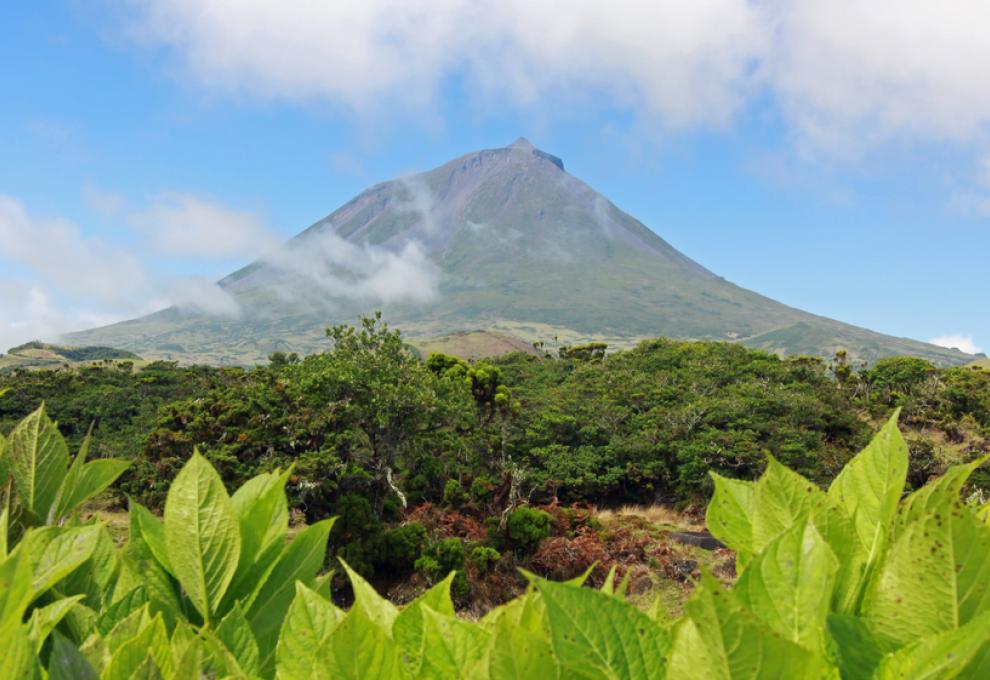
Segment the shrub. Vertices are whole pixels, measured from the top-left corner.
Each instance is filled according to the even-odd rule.
[[[550,528],[551,518],[548,513],[525,506],[521,506],[512,511],[509,516],[507,524],[507,537],[508,545],[520,555],[526,555],[531,554],[538,548],[541,541],[550,535]]]
[[[468,496],[458,480],[452,478],[447,480],[444,486],[443,498],[445,503],[453,508],[459,508],[468,500]]]
[[[430,583],[453,572],[457,571],[451,587],[454,598],[461,599],[466,598],[471,590],[464,573],[464,566],[465,554],[463,542],[459,538],[451,537],[437,542],[431,545],[415,563],[415,569],[425,575]]]
[[[478,476],[473,480],[469,490],[469,495],[472,501],[479,504],[487,502],[492,490],[495,485],[491,478],[484,476]]]
[[[416,561],[420,556],[427,543],[427,533],[425,528],[417,522],[411,522],[395,528],[385,533],[383,543],[383,563],[394,572],[400,575],[405,574],[413,569]]]
[[[483,573],[488,571],[501,559],[501,555],[496,549],[486,546],[475,546],[471,551],[469,555],[469,561],[478,571]]]

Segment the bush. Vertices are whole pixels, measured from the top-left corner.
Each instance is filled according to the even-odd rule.
[[[495,485],[491,478],[484,476],[479,476],[474,479],[469,490],[469,495],[472,501],[479,504],[486,503]]]
[[[383,542],[383,563],[397,575],[403,575],[410,572],[427,544],[427,531],[420,523],[412,522],[400,526],[389,531],[385,534]]]
[[[470,551],[469,560],[471,563],[479,572],[483,573],[488,571],[501,559],[501,555],[496,549],[486,546],[476,546]]]
[[[453,571],[457,571],[450,589],[456,599],[465,599],[471,590],[464,573],[464,565],[465,555],[463,543],[459,538],[447,538],[431,545],[415,563],[415,569],[425,575],[428,581],[433,582],[448,575]]]
[[[468,500],[468,496],[457,479],[448,479],[445,484],[443,495],[444,503],[453,508],[459,508]]]
[[[520,555],[528,555],[536,551],[541,541],[549,536],[551,519],[548,513],[525,506],[516,509],[510,513],[507,524],[507,535],[508,545]]]
[[[336,554],[343,559],[360,574],[370,578],[374,573],[374,564],[380,561],[382,546],[383,528],[367,498],[357,494],[348,494],[341,497],[334,506],[335,513],[339,518],[333,527],[332,540],[335,545],[342,546],[337,549]]]

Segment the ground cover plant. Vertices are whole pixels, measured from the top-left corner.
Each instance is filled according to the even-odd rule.
[[[291,471],[264,472],[229,494],[212,464],[197,453],[186,462],[168,490],[162,519],[132,502],[128,540],[117,546],[99,521],[80,519],[79,506],[118,475],[122,464],[111,460],[86,461],[85,449],[72,460],[55,424],[39,408],[0,441],[0,464],[8,481],[0,521],[0,678],[103,678],[522,678],[545,677],[624,678],[983,678],[990,672],[990,506],[961,498],[961,490],[983,459],[949,469],[946,474],[905,496],[909,455],[894,416],[825,490],[771,458],[757,482],[714,476],[715,493],[706,515],[710,530],[735,551],[739,576],[731,588],[702,573],[682,616],[672,617],[658,603],[642,609],[627,601],[627,584],[610,576],[598,590],[583,585],[584,577],[557,583],[529,574],[526,593],[476,621],[457,617],[450,593],[457,577],[453,572],[401,609],[383,597],[344,562],[338,564],[353,588],[354,602],[346,611],[332,603],[324,559],[333,519],[313,523],[287,541],[288,505],[284,488]]]

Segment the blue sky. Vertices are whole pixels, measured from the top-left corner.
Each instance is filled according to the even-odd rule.
[[[280,3],[222,0],[136,0],[130,3],[86,2],[12,3],[0,26],[0,346],[141,314],[172,302],[208,296],[211,282],[316,221],[374,182],[429,168],[468,151],[506,145],[521,135],[562,158],[568,168],[688,255],[730,280],[791,305],[891,334],[929,340],[950,335],[971,350],[990,348],[990,46],[981,29],[990,23],[985,3],[966,0],[940,3],[834,0],[744,2],[740,0],[578,2],[562,17],[550,2],[440,0],[426,3]]]

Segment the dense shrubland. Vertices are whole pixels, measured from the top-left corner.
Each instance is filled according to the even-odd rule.
[[[0,514],[0,678],[98,678],[532,678],[985,678],[990,668],[990,505],[960,493],[985,458],[949,468],[943,476],[905,496],[910,453],[893,416],[865,449],[845,465],[826,490],[771,457],[756,482],[713,474],[714,494],[706,515],[709,529],[735,552],[739,578],[729,587],[703,572],[680,617],[666,613],[659,600],[641,608],[628,601],[629,582],[610,575],[598,589],[583,587],[587,574],[561,583],[522,573],[529,584],[523,595],[473,621],[456,616],[453,601],[463,569],[489,569],[498,551],[448,539],[422,550],[428,534],[412,528],[392,531],[387,553],[398,562],[429,560],[434,585],[399,609],[341,560],[338,568],[351,584],[354,601],[346,611],[333,603],[324,558],[335,520],[323,519],[289,536],[289,504],[284,489],[294,471],[276,469],[245,480],[231,496],[211,462],[196,452],[184,462],[166,492],[162,518],[131,500],[128,535],[118,546],[103,523],[79,511],[118,475],[126,463],[112,459],[87,459],[88,441],[73,458],[55,425],[40,408],[0,439],[0,468],[6,482]],[[504,522],[504,549],[528,551],[545,539],[549,519],[521,505]]]

